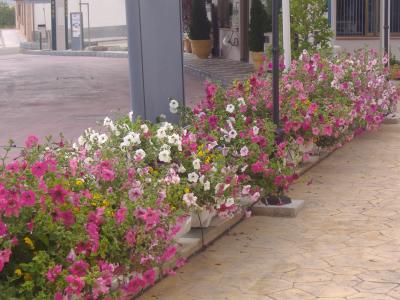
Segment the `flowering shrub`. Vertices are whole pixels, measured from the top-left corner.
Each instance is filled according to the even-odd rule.
[[[34,136],[29,137],[20,156],[12,161],[8,156],[9,147],[0,164],[0,286],[2,299],[129,299],[139,291],[155,282],[158,273],[172,274],[171,268],[182,263],[176,256],[177,248],[173,239],[191,212],[203,210],[217,211],[220,216],[233,215],[240,207],[240,199],[245,196],[254,202],[268,195],[282,193],[297,177],[295,170],[298,162],[308,157],[303,145],[313,143],[322,147],[339,146],[363,131],[376,129],[388,113],[395,110],[398,99],[398,91],[387,79],[387,71],[383,66],[387,58],[380,59],[375,52],[361,50],[353,54],[330,59],[304,52],[298,61],[293,61],[290,71],[283,74],[280,99],[282,134],[277,138],[275,125],[271,122],[272,100],[270,79],[260,72],[251,76],[248,80],[235,82],[228,90],[208,82],[204,101],[192,110],[181,108],[175,99],[170,102],[171,113],[181,113],[181,125],[174,125],[164,122],[157,124],[132,119],[131,115],[116,121],[106,118],[100,132],[89,128],[72,146],[62,141],[55,143],[50,140],[43,144]]]

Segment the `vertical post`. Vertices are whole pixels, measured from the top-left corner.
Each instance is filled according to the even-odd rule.
[[[385,6],[384,9],[384,53],[387,55],[389,55],[389,0],[384,0],[385,4],[383,5]]]
[[[52,50],[57,50],[57,33],[56,35],[57,30],[56,13],[56,0],[51,0],[51,46]]]
[[[154,122],[161,114],[165,115],[169,121],[174,122],[178,121],[178,117],[169,112],[169,98],[173,98],[179,101],[184,105],[183,65],[181,0],[126,0],[126,4],[128,35],[130,78],[132,105],[132,110],[135,117],[139,116]]]
[[[273,59],[272,57],[273,68],[272,72],[273,78],[273,120],[278,129],[280,124],[279,107],[279,57],[280,53],[279,48],[279,0],[273,0],[272,5],[272,53]]]
[[[65,48],[68,49],[69,49],[69,45],[68,30],[68,0],[64,0],[64,6],[65,22]]]
[[[291,30],[290,9],[290,5],[289,0],[282,0],[282,5],[283,27],[283,37],[284,59],[286,71],[290,68],[291,60]]]

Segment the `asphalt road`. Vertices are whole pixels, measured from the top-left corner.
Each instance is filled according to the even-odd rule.
[[[0,145],[4,145],[11,137],[20,146],[27,135],[34,134],[42,138],[48,135],[58,135],[61,131],[69,140],[78,137],[83,130],[89,127],[93,127],[106,116],[116,116],[128,113],[131,109],[130,104],[128,70],[128,59],[85,57],[64,57],[15,54],[11,55],[0,55]],[[202,95],[202,81],[187,75],[185,79],[186,96],[187,102],[192,103],[198,101]]]

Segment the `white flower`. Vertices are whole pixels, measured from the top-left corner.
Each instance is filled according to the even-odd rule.
[[[78,144],[74,143],[73,144],[72,146],[75,151],[78,151],[79,149],[79,148]]]
[[[167,136],[166,131],[167,130],[163,127],[162,127],[158,129],[157,132],[157,137],[158,139],[162,139],[166,137]]]
[[[174,100],[171,100],[169,104],[169,108],[171,113],[176,114],[178,112],[179,102],[177,100],[173,99]]]
[[[181,164],[178,170],[179,173],[185,173],[186,171],[185,167],[182,165]]]
[[[130,132],[125,136],[123,140],[125,145],[130,146],[132,144],[137,145],[141,144],[140,135],[136,133],[132,132]]]
[[[146,156],[146,154],[144,150],[143,149],[140,149],[136,150],[136,151],[134,155],[134,159],[137,161],[142,161]]]
[[[113,122],[109,117],[105,117],[103,124],[104,127],[111,127],[113,126]]]
[[[204,191],[209,191],[210,189],[210,185],[211,185],[209,181],[206,181],[204,184]]]
[[[130,120],[132,123],[133,121],[133,111],[132,111],[131,112],[130,111],[128,115]]]
[[[254,135],[258,135],[259,131],[259,129],[256,125],[255,127],[254,125],[253,130]]]
[[[170,154],[171,154],[170,150],[166,150],[168,149],[164,150],[160,152],[158,157],[161,162],[170,163],[172,159],[171,158]]]
[[[196,170],[200,170],[201,166],[201,161],[198,159],[197,159],[192,162],[193,164],[193,168]]]
[[[242,147],[240,151],[240,155],[243,157],[246,157],[249,153],[249,148],[248,150],[247,146],[243,146],[245,147]]]
[[[99,133],[95,132],[94,132],[90,135],[89,139],[92,143],[97,142],[98,142],[99,137]]]
[[[232,129],[231,129],[228,134],[229,134],[229,138],[233,139],[236,138],[237,134],[236,130]]]
[[[235,202],[233,198],[228,198],[225,203],[226,206],[229,207],[235,204]]]
[[[235,106],[232,104],[228,104],[226,107],[226,111],[229,113],[233,113],[235,110]]]
[[[245,105],[245,101],[243,97],[240,97],[236,100],[238,101],[240,105]]]
[[[84,161],[84,163],[88,165],[92,163],[93,161],[94,160],[90,157],[87,157]]]
[[[146,124],[142,124],[141,127],[141,128],[143,132],[143,133],[147,133],[149,130],[148,126]]]
[[[173,134],[170,136],[168,136],[168,143],[173,145],[177,145],[177,146],[181,144],[181,139],[179,135],[177,134]]]
[[[98,141],[100,145],[102,145],[107,142],[108,138],[109,137],[105,134],[101,134],[100,136],[99,134]]]
[[[188,175],[188,181],[193,183],[197,183],[198,179],[199,179],[199,175],[197,173],[193,172],[189,174]]]
[[[80,135],[78,139],[78,143],[81,147],[82,146],[85,144],[85,139],[81,134],[81,137]]]
[[[251,187],[250,185],[247,185],[243,187],[242,191],[242,195],[248,195],[250,193]]]
[[[183,196],[183,200],[188,206],[192,206],[196,205],[197,197],[192,193],[187,193]]]

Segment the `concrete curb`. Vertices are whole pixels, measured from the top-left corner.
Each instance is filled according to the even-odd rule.
[[[119,58],[128,58],[128,53],[124,51],[82,51],[60,50],[55,51],[51,50],[33,50],[21,49],[21,53],[25,54],[36,55],[60,56],[64,56],[85,57],[98,57]]]

